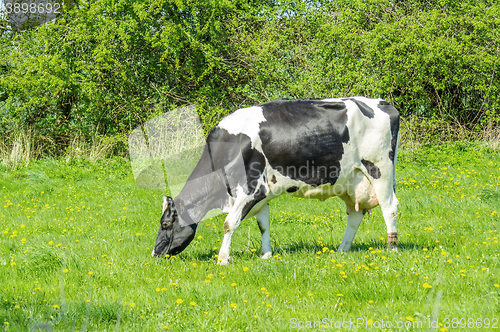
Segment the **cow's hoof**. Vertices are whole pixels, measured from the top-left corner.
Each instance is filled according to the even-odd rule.
[[[350,246],[344,246],[341,244],[338,248],[337,252],[340,253],[345,253],[349,251],[350,250]]]
[[[265,252],[267,253],[263,253],[261,256],[261,259],[268,259],[272,257],[272,252]]]
[[[228,265],[228,263],[231,259],[229,255],[230,254],[228,254],[224,252],[219,252],[217,265]]]
[[[391,244],[392,245],[388,245],[388,251],[390,251],[394,252],[399,253],[400,251],[399,247],[397,245]]]
[[[219,259],[217,263],[217,265],[219,265],[223,266],[228,265],[229,261],[229,259]]]

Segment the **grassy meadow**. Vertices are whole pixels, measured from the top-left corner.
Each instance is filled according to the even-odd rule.
[[[140,189],[135,184],[128,161],[117,157],[92,163],[84,159],[63,160],[43,159],[15,171],[0,170],[0,331],[23,331],[284,331],[298,329],[345,331],[476,331],[500,327],[500,262],[499,258],[500,194],[500,153],[481,143],[458,142],[439,146],[421,147],[410,152],[401,151],[398,159],[399,237],[401,253],[386,252],[386,231],[380,208],[365,217],[349,253],[339,255],[336,250],[343,236],[346,223],[345,205],[339,198],[323,202],[282,196],[271,202],[271,234],[274,258],[260,260],[260,234],[255,219],[243,221],[232,240],[232,263],[228,266],[216,266],[216,258],[223,236],[223,214],[201,222],[194,242],[182,254],[170,259],[155,259],[150,256],[159,226],[162,191]],[[339,326],[350,319],[361,325]]]

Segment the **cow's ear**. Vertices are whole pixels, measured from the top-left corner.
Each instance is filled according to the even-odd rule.
[[[167,196],[163,196],[163,209],[162,213],[164,213],[167,209],[168,208],[170,207],[173,201],[171,197]]]

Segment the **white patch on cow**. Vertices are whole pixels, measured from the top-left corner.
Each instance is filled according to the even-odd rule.
[[[261,123],[267,121],[264,117],[262,107],[258,106],[239,109],[226,117],[219,122],[218,127],[226,130],[229,134],[236,135],[241,133],[250,137],[252,144],[252,148],[256,148],[260,152],[262,152],[261,143],[259,133]]]
[[[242,210],[246,203],[251,200],[253,195],[251,196],[246,195],[242,187],[238,185],[236,190],[237,196],[232,207],[227,216],[224,223],[224,236],[219,253],[218,258],[218,265],[227,265],[229,261],[230,257],[230,247],[232,236],[234,232],[238,227],[241,221],[241,216]]]
[[[349,251],[350,247],[360,225],[363,218],[363,214],[362,211],[353,211],[351,210],[348,216],[346,231],[343,238],[342,242],[338,248],[338,252],[345,252]]]
[[[168,200],[166,196],[163,196],[163,201],[162,212],[162,216],[163,214],[167,208],[168,206]]]
[[[321,99],[321,101],[330,102],[342,102],[344,101],[339,98],[324,98],[326,99]]]

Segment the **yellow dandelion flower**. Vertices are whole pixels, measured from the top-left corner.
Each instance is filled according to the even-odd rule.
[[[192,301],[190,303],[191,306],[195,306],[196,304],[196,302]]]
[[[245,272],[246,272],[250,269],[248,267],[244,267],[243,270]]]
[[[55,303],[52,307],[56,309],[60,309],[60,306],[56,304]]]
[[[63,270],[64,273],[68,273],[69,271],[67,268]]]
[[[176,302],[178,304],[182,304],[183,302],[183,300],[181,299],[177,299]]]
[[[429,289],[432,288],[432,285],[428,284],[429,283],[424,283],[423,286],[423,288]]]
[[[48,245],[52,245],[53,243],[53,241],[50,241],[49,240]]]
[[[237,285],[236,283],[232,283],[231,286],[233,287]]]

